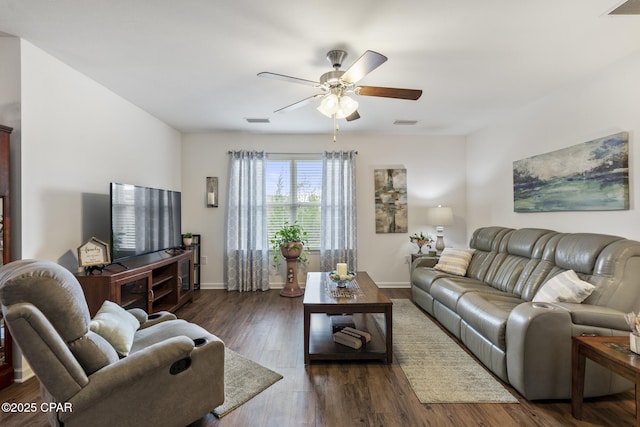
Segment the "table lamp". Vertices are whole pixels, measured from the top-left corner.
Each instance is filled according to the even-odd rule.
[[[435,248],[438,252],[442,252],[445,247],[445,245],[442,233],[443,233],[444,227],[442,226],[453,224],[453,213],[451,207],[444,207],[438,204],[438,207],[430,208],[427,211],[427,219],[429,224],[436,226],[436,231],[437,235]]]

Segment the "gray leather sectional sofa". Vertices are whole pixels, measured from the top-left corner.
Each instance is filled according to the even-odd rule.
[[[422,266],[419,258],[413,263],[411,275],[413,300],[463,343],[485,366],[529,400],[546,399],[566,399],[571,397],[571,337],[578,335],[628,335],[630,330],[624,318],[624,313],[640,311],[640,242],[614,236],[588,233],[566,233],[534,228],[513,229],[502,227],[486,227],[475,230],[470,240],[470,248],[475,249],[464,277]],[[536,293],[551,278],[568,270],[574,270],[580,279],[595,285],[595,289],[583,303],[552,302],[532,302]],[[586,363],[585,397],[617,393],[631,388],[632,384],[591,361]]]

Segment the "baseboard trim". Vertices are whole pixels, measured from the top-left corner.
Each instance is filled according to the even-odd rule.
[[[25,368],[19,369],[15,369],[14,372],[14,382],[17,383],[23,383],[35,376],[35,375],[30,366],[27,364]],[[23,363],[26,364],[26,361],[23,360]]]
[[[411,288],[411,284],[407,282],[376,282],[377,286],[382,289],[406,289]],[[203,283],[199,286],[201,290],[223,290],[227,289],[226,284],[224,283]],[[284,289],[284,283],[270,283],[270,289]],[[300,287],[304,289],[306,283],[300,283]]]
[[[383,289],[384,288],[394,289],[401,288],[411,288],[411,284],[406,282],[376,282],[376,284],[379,288]]]

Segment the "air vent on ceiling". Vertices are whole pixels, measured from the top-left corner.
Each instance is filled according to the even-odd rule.
[[[393,124],[396,125],[413,125],[417,124],[417,120],[395,120]]]
[[[636,15],[640,14],[640,0],[628,0],[618,6],[609,13],[609,15]]]
[[[270,123],[270,119],[268,118],[245,118],[245,120],[249,123]]]

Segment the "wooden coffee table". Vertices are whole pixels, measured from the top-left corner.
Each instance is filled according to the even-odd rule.
[[[586,358],[590,359],[636,384],[636,426],[640,426],[640,391],[637,386],[640,382],[640,355],[631,352],[629,348],[630,337],[626,336],[572,336],[572,414],[577,419],[582,419],[582,408],[584,389]]]
[[[392,303],[388,297],[382,293],[366,272],[358,272],[354,281],[349,283],[345,289],[337,289],[336,284],[329,279],[327,272],[309,272],[307,276],[303,303],[304,309],[304,361],[307,365],[313,360],[365,360],[380,359],[392,364]],[[352,315],[357,329],[369,332],[372,336],[372,341],[359,349],[355,349],[333,342],[331,315]],[[371,315],[375,313],[382,313],[384,317],[384,331],[380,330]]]

